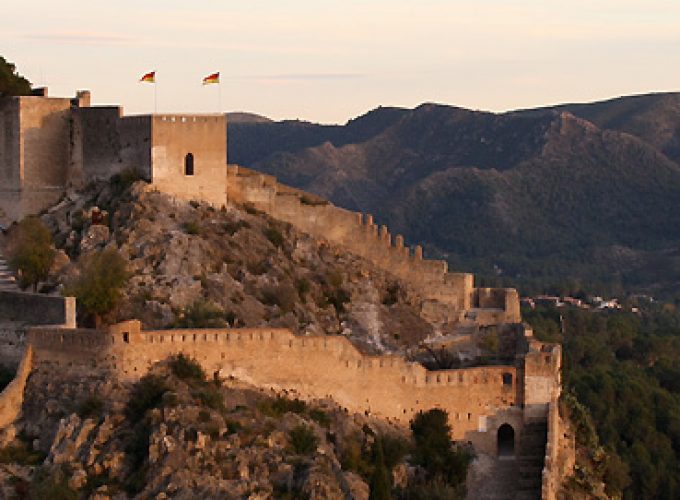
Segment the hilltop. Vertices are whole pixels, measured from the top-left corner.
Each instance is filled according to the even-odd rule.
[[[680,199],[680,94],[653,94],[588,104],[575,104],[497,114],[428,103],[411,110],[385,108],[375,110],[340,127],[286,122],[229,125],[230,160],[275,175],[283,182],[308,190],[346,208],[369,212],[411,241],[425,244],[432,256],[445,257],[455,269],[468,269],[481,273],[487,283],[517,283],[530,292],[561,282],[573,292],[582,287],[636,290],[662,294],[677,290],[680,282],[680,262],[678,253],[680,217],[674,207]],[[278,146],[279,137],[285,137],[286,147]]]
[[[234,206],[219,211],[206,203],[178,201],[171,196],[152,190],[143,181],[127,187],[114,183],[93,184],[86,192],[73,193],[43,216],[43,221],[52,229],[57,246],[64,250],[53,279],[56,284],[64,284],[78,272],[77,263],[82,257],[107,246],[117,246],[133,275],[124,291],[121,304],[108,320],[139,318],[146,328],[209,327],[284,327],[304,335],[344,334],[366,352],[404,352],[434,333],[434,326],[420,317],[420,298],[409,285],[362,259],[298,231],[290,225],[273,219],[254,209]],[[94,205],[111,214],[110,227],[91,223],[90,213]]]

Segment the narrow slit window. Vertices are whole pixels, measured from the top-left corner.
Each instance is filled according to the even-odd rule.
[[[185,175],[189,176],[193,176],[194,174],[194,156],[192,153],[188,153],[185,157]]]

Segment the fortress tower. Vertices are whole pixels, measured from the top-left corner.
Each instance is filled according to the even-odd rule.
[[[121,107],[90,107],[91,94],[87,91],[80,91],[75,98],[52,98],[43,90],[40,95],[0,98],[0,223],[5,225],[41,211],[56,203],[70,187],[78,188],[95,179],[105,179],[126,170],[132,170],[161,190],[185,199],[201,199],[220,206],[226,202],[227,162],[226,137],[226,118],[223,114],[201,115],[184,115],[164,114],[125,116]]]

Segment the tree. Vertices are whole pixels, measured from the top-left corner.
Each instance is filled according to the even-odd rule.
[[[385,463],[382,440],[377,436],[373,449],[373,471],[370,480],[370,493],[369,500],[387,500],[391,499],[391,481],[389,472]]]
[[[17,73],[16,70],[15,65],[7,61],[0,55],[0,97],[5,96],[9,96],[30,95],[31,91],[31,84],[27,79]]]
[[[79,264],[80,272],[79,278],[65,288],[65,294],[76,296],[78,304],[86,314],[93,318],[96,326],[100,324],[103,317],[115,308],[121,297],[121,291],[127,282],[129,275],[127,271],[126,261],[114,248],[108,248],[82,259]]]
[[[415,443],[415,448],[412,456],[414,463],[424,468],[431,480],[442,480],[453,486],[461,484],[465,480],[469,458],[466,452],[455,447],[451,439],[451,428],[448,422],[448,413],[440,409],[432,409],[426,412],[420,412],[415,416],[410,425]]]
[[[31,285],[36,293],[39,282],[46,280],[55,257],[51,233],[41,221],[33,216],[22,220],[17,227],[10,243],[10,266],[19,277],[19,285],[23,290]]]

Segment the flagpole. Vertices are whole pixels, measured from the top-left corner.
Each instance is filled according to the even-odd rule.
[[[222,112],[221,107],[221,82],[218,82],[218,113],[220,113]]]
[[[157,83],[154,81],[153,85],[154,89],[154,114],[157,114]]]

